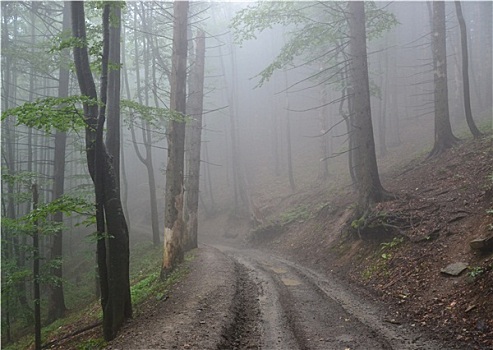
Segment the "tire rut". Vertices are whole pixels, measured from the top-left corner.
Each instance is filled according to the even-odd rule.
[[[232,322],[222,335],[222,340],[217,346],[217,350],[232,350],[255,349],[261,349],[260,340],[260,331],[259,316],[260,312],[258,300],[258,290],[256,284],[249,278],[247,268],[236,262],[235,264],[236,288],[231,311],[234,317]]]
[[[249,279],[258,286],[259,321],[261,325],[261,349],[293,349],[336,350],[340,349],[363,350],[385,350],[389,349],[400,350],[435,350],[456,349],[453,345],[431,340],[408,326],[391,324],[384,321],[386,312],[375,305],[359,298],[337,280],[280,258],[271,257],[257,250],[239,250],[221,247],[223,251],[244,267]]]

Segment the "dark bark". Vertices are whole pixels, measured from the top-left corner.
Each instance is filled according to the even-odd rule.
[[[108,91],[107,116],[107,122],[106,145],[108,153],[112,158],[113,167],[115,172],[117,183],[117,188],[120,189],[120,153],[121,147],[120,134],[121,130],[120,123],[120,96],[121,90],[120,75],[121,71],[120,66],[121,63],[120,58],[121,18],[121,8],[119,3],[115,2],[110,6],[110,19],[109,37],[111,41],[109,44],[108,63],[108,86],[112,87]]]
[[[65,172],[65,164],[66,144],[67,136],[65,132],[57,131],[55,135],[54,172],[53,201],[59,198],[64,194]],[[51,273],[56,279],[56,283],[49,286],[49,305],[47,319],[49,323],[63,316],[66,310],[64,299],[64,292],[62,280],[63,276],[63,272],[62,263],[51,269]],[[69,86],[69,70],[65,61],[68,55],[67,50],[64,50],[60,64],[58,94],[59,97],[67,97]],[[50,255],[51,260],[61,260],[63,255],[63,232],[59,231],[53,235],[52,245]],[[63,31],[70,30],[70,2],[64,2],[63,17]],[[53,217],[53,221],[59,223],[63,223],[63,212],[56,212]]]
[[[464,105],[466,120],[468,126],[475,139],[481,136],[481,133],[477,127],[475,123],[472,115],[471,104],[470,92],[469,75],[468,68],[469,70],[468,55],[467,33],[466,24],[463,15],[460,1],[455,1],[456,12],[460,28],[461,43],[462,63],[462,76]]]
[[[188,102],[188,113],[192,119],[187,130],[189,143],[188,146],[189,152],[187,162],[187,175],[185,187],[186,189],[185,216],[187,227],[187,238],[184,245],[185,250],[193,249],[197,247],[198,219],[199,191],[200,167],[201,145],[203,97],[205,49],[205,35],[203,31],[199,31],[196,40],[196,48],[195,61],[190,78],[190,88]]]
[[[445,150],[453,146],[458,140],[452,133],[449,114],[448,97],[447,74],[446,39],[445,8],[445,3],[442,1],[434,1],[432,5],[432,10],[433,14],[432,21],[433,26],[432,31],[432,46],[433,56],[434,78],[434,96],[435,128],[435,138],[434,147],[428,156],[432,157],[440,154]]]
[[[103,128],[105,120],[107,97],[107,91],[113,87],[108,85],[108,56],[110,48],[109,14],[111,5],[106,3],[103,10],[103,48],[101,82],[101,105],[98,111],[98,105],[84,104],[84,115],[86,123],[86,148],[89,172],[95,185],[96,203],[96,216],[98,240],[97,245],[97,257],[103,315],[103,332],[106,340],[113,339],[126,318],[132,316],[129,276],[129,244],[128,229],[123,212],[118,185],[118,181],[112,160],[103,141]],[[89,64],[87,46],[74,47],[74,57],[77,76],[81,93],[97,100],[97,95]],[[74,37],[81,38],[84,42],[86,37],[84,7],[83,2],[75,1],[72,5],[72,25]]]
[[[358,199],[358,207],[360,212],[363,213],[368,209],[371,204],[381,201],[385,198],[385,192],[380,182],[375,152],[375,147],[371,115],[370,96],[367,60],[364,2],[361,1],[348,2],[349,13],[348,18],[350,33],[350,41],[349,45],[351,58],[350,65],[350,82],[353,106],[353,110],[351,119],[354,126],[353,131],[354,139],[355,161],[354,168],[357,179]]]
[[[166,173],[165,223],[163,264],[160,277],[163,277],[179,263],[183,260],[183,236],[185,228],[183,221],[183,205],[184,157],[185,121],[170,120],[167,127],[168,149],[168,157]],[[185,116],[186,102],[186,79],[187,57],[187,29],[189,1],[178,1],[173,4],[174,9],[173,42],[170,99],[170,109]]]
[[[127,220],[127,224],[129,232],[131,232],[131,225],[130,218],[128,210],[128,179],[126,175],[126,168],[125,161],[126,157],[125,152],[123,147],[121,153],[121,179],[123,182],[123,187],[121,187],[122,199],[122,203],[124,210],[124,214]],[[130,101],[132,99],[128,80],[128,68],[125,59],[126,55],[124,53],[121,58],[122,62],[123,74],[124,80],[123,84],[124,84],[127,92],[127,97]],[[126,53],[125,46],[125,41],[126,43],[125,34],[125,29],[126,28],[122,27],[122,42],[121,40],[122,48],[122,52]],[[120,123],[120,137],[123,133],[123,125],[124,124]],[[123,85],[122,89],[123,91]]]

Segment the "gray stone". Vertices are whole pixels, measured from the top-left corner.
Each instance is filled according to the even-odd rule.
[[[468,265],[467,263],[461,262],[458,262],[450,264],[446,267],[441,269],[441,273],[452,276],[459,276],[463,271],[467,269]]]
[[[470,245],[471,249],[475,250],[488,251],[492,251],[493,249],[493,235],[489,237],[477,238],[470,242]]]

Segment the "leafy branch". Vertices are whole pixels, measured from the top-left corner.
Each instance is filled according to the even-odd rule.
[[[98,104],[98,102],[88,97],[76,95],[68,97],[54,97],[40,98],[33,102],[27,102],[20,106],[6,110],[2,114],[2,121],[9,117],[16,117],[16,125],[25,125],[36,129],[43,130],[49,134],[53,129],[63,131],[82,129],[85,125],[83,114],[81,110],[81,106],[84,102],[90,105]]]

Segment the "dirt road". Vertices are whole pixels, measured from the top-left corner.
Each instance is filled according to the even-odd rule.
[[[135,320],[126,327],[119,338],[110,344],[109,349],[149,348],[154,349],[265,349],[269,350],[322,349],[326,350],[389,349],[407,350],[414,349],[454,349],[454,347],[430,340],[419,334],[410,326],[394,324],[392,320],[386,318],[386,310],[362,299],[331,277],[325,276],[280,258],[270,256],[257,250],[236,249],[222,246],[202,246],[186,280],[177,285],[171,292],[168,299],[154,308],[150,314]]]

